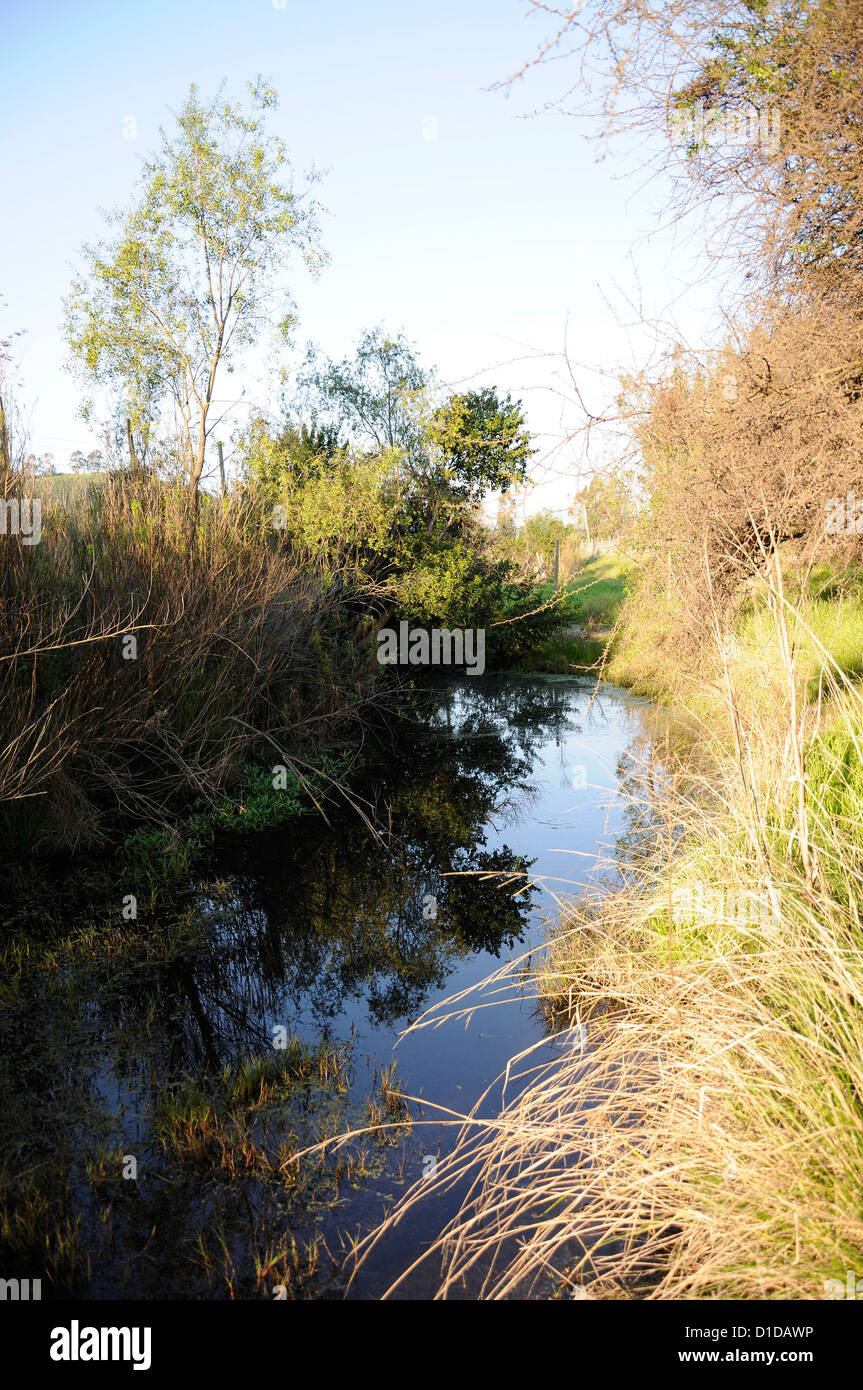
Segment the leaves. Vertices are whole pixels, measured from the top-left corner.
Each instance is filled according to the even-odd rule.
[[[164,404],[173,403],[180,421],[191,483],[198,486],[217,371],[223,366],[230,369],[243,350],[259,340],[273,321],[283,342],[294,319],[289,292],[277,287],[292,252],[299,251],[314,270],[325,260],[318,243],[317,206],[294,191],[291,168],[283,142],[266,131],[265,113],[276,105],[276,92],[260,79],[248,85],[247,108],[223,101],[220,90],[212,101],[202,104],[194,84],[170,134],[162,130],[160,151],[145,162],[136,201],[129,212],[108,217],[114,235],[82,251],[85,270],[75,279],[65,304],[67,341],[84,378],[122,394],[134,427],[153,419]]]

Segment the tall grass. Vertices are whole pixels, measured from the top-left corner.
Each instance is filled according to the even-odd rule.
[[[308,742],[323,742],[364,696],[368,678],[357,668],[349,642],[337,640],[342,593],[315,567],[300,566],[251,497],[203,505],[197,527],[191,531],[184,494],[169,486],[108,476],[99,488],[46,503],[41,541],[28,547],[20,537],[5,536],[0,611],[0,814],[8,847],[36,844],[59,848],[99,842],[106,824],[170,821],[177,808],[195,799],[212,801],[243,777],[244,764],[257,758],[284,764]]]

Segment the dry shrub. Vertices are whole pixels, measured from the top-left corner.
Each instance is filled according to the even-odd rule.
[[[297,748],[306,737],[322,738],[362,697],[366,678],[352,668],[349,644],[333,642],[337,600],[313,566],[300,567],[253,500],[237,496],[224,506],[207,502],[192,534],[183,491],[153,483],[110,477],[66,505],[44,502],[41,541],[28,547],[20,537],[6,536],[0,619],[0,713],[3,747],[0,795],[7,822],[31,841],[70,846],[98,835],[99,821],[106,810],[122,822],[159,821],[194,797],[211,797],[236,778],[243,760],[257,750],[279,762],[278,749]],[[39,493],[39,480],[18,480],[21,491]],[[124,657],[129,637],[138,643],[135,658]]]
[[[777,547],[808,564],[840,551],[846,563],[863,555],[863,539],[852,526],[848,534],[832,535],[838,498],[844,517],[846,495],[862,488],[860,440],[863,434],[863,324],[829,306],[819,306],[802,316],[762,312],[758,322],[709,361],[686,362],[680,353],[669,374],[657,382],[630,383],[632,416],[644,463],[643,481],[650,500],[640,529],[644,599],[630,608],[630,623],[656,613],[657,597],[663,601],[669,638],[691,654],[713,638],[714,608],[724,623],[770,568]]]

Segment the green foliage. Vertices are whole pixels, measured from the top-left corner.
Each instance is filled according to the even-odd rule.
[[[475,500],[490,491],[498,490],[504,493],[525,480],[528,460],[536,451],[530,448],[530,435],[526,428],[521,401],[512,402],[508,394],[501,399],[493,387],[451,396],[436,412],[431,424],[431,439],[442,458],[444,476],[453,495],[468,500]]]
[[[553,568],[555,540],[561,542],[561,550],[567,542],[579,543],[580,539],[578,528],[568,525],[550,510],[546,509],[529,517],[517,529],[512,525],[505,525],[503,529],[498,528],[495,537],[495,549],[500,556],[515,566],[524,574],[534,574],[538,558],[547,573]]]
[[[123,862],[133,868],[155,893],[160,885],[188,874],[202,848],[206,831],[202,822],[197,818],[186,827],[186,833],[160,826],[139,828],[124,839],[122,850]]]
[[[416,565],[401,578],[397,586],[399,615],[410,621],[428,625],[462,626],[482,626],[496,611],[500,600],[501,578],[497,571],[483,562],[483,558],[466,537],[460,537],[448,545],[429,550]]]
[[[493,666],[513,667],[526,663],[530,669],[545,669],[538,657],[561,626],[560,612],[556,604],[549,605],[540,586],[502,582],[498,593],[497,610],[493,624],[487,633],[487,663]]]
[[[493,387],[449,396],[442,404],[434,405],[431,374],[420,366],[415,349],[401,333],[392,338],[379,326],[363,333],[354,356],[337,363],[319,359],[311,346],[308,351],[306,371],[300,380],[316,419],[324,419],[336,434],[344,428],[355,447],[367,455],[390,458],[394,470],[408,480],[426,512],[434,499],[434,514],[439,516],[442,497],[451,502],[479,501],[490,490],[504,491],[524,480],[532,450],[521,403],[499,395]]]
[[[290,422],[278,435],[261,419],[253,422],[240,443],[248,490],[278,511],[288,545],[326,567],[330,587],[343,593],[351,611],[359,605],[376,621],[384,601],[393,617],[431,626],[490,628],[503,613],[526,615],[491,641],[500,652],[522,646],[533,598],[531,589],[512,585],[507,561],[495,553],[474,504],[488,487],[503,487],[522,478],[530,451],[520,406],[490,389],[451,398],[446,407],[430,412],[424,377],[404,339],[388,340],[377,330],[363,338],[355,360],[316,374],[317,406],[337,411],[322,427],[317,415],[310,426]],[[368,453],[339,442],[339,424],[370,446]]]
[[[191,485],[196,489],[201,470],[216,376],[274,323],[284,339],[294,319],[289,295],[277,285],[292,250],[298,248],[313,271],[321,265],[315,206],[302,200],[291,186],[289,161],[282,141],[266,132],[266,113],[277,105],[276,93],[260,78],[248,85],[248,110],[224,101],[221,91],[208,103],[201,102],[194,84],[176,119],[176,133],[161,132],[161,150],[143,164],[138,197],[130,212],[109,215],[110,239],[83,248],[84,272],[75,279],[65,304],[67,340],[85,380],[120,392],[133,425],[149,427],[160,405],[170,401],[179,418]]]
[[[603,639],[578,637],[565,633],[557,632],[552,634],[530,651],[518,659],[513,665],[518,671],[548,674],[569,675],[597,670],[605,652],[606,643]]]
[[[863,761],[859,745],[846,728],[838,728],[822,735],[809,749],[806,756],[807,794],[812,804],[819,807],[827,822],[841,822],[847,832],[853,829],[857,840],[860,827],[857,812],[863,799]]]
[[[304,480],[325,475],[335,464],[345,461],[348,452],[347,445],[340,444],[338,429],[331,425],[318,424],[313,418],[311,425],[302,420],[296,424],[287,421],[275,441],[275,457],[279,460],[279,471],[292,475],[298,480]]]
[[[286,823],[307,812],[312,805],[311,795],[324,795],[329,780],[344,772],[344,765],[331,757],[323,756],[318,760],[318,768],[300,776],[288,768],[284,774],[287,786],[275,785],[274,768],[249,763],[244,766],[241,792],[221,797],[213,813],[213,824],[218,828],[241,833],[273,828]]]
[[[215,824],[226,830],[244,833],[275,827],[301,815],[305,809],[299,781],[289,773],[285,789],[275,789],[273,784],[274,776],[272,769],[247,764],[243,770],[243,790],[238,794],[222,797],[213,812]]]
[[[346,358],[338,363],[320,357],[310,345],[307,355],[306,370],[300,380],[315,413],[339,429],[345,428],[356,445],[367,452],[397,451],[408,461],[416,459],[422,448],[422,431],[412,411],[412,399],[427,386],[430,377],[417,361],[415,350],[402,333],[392,337],[380,326],[362,333],[353,359]]]
[[[373,584],[397,565],[400,547],[398,519],[402,505],[399,486],[387,457],[364,459],[344,450],[325,462],[321,454],[306,472],[300,472],[277,444],[264,440],[247,462],[247,473],[257,487],[258,478],[267,502],[282,509],[286,538],[299,554],[324,566],[331,577],[348,575],[354,582]]]

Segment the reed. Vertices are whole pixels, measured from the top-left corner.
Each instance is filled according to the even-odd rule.
[[[370,679],[340,630],[343,596],[314,565],[300,565],[253,497],[238,493],[223,504],[206,500],[194,530],[190,530],[184,490],[149,480],[110,475],[71,498],[44,502],[41,541],[27,546],[19,536],[6,536],[0,596],[0,806],[7,846],[61,849],[100,843],[113,825],[171,824],[181,808],[197,800],[216,807],[223,792],[241,782],[248,762],[289,764],[305,747],[322,746],[367,697]],[[38,491],[39,480],[19,479],[19,491]]]

